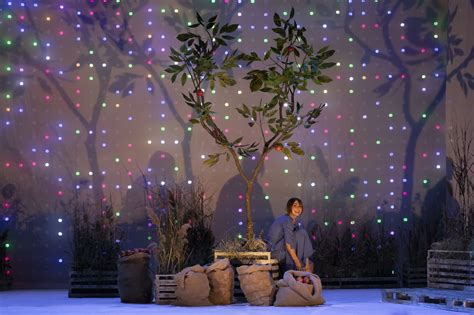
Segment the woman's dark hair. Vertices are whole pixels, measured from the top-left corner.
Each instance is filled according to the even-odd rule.
[[[303,204],[300,198],[293,197],[288,200],[286,207],[287,214],[290,214],[291,212],[292,207],[295,201],[297,201],[302,207],[302,214],[304,210]]]

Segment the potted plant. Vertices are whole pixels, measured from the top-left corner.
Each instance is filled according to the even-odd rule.
[[[428,253],[427,265],[428,273],[428,288],[442,288],[464,290],[474,290],[474,226],[473,222],[474,216],[474,196],[473,191],[474,187],[473,172],[474,162],[473,147],[474,135],[469,121],[463,124],[454,124],[453,128],[448,135],[452,158],[448,158],[447,167],[448,171],[447,204],[445,217],[446,223],[445,239],[440,242],[433,243]]]
[[[187,93],[182,93],[185,103],[192,108],[194,117],[189,121],[193,124],[198,124],[206,131],[219,147],[220,151],[210,155],[204,163],[212,167],[223,157],[234,162],[238,172],[246,184],[245,202],[246,220],[246,239],[250,241],[254,238],[251,201],[251,193],[256,179],[268,154],[274,150],[278,151],[291,158],[293,153],[299,155],[305,154],[300,144],[290,140],[300,127],[308,128],[315,124],[325,105],[321,104],[303,113],[303,105],[298,99],[298,92],[307,90],[310,81],[317,85],[321,85],[330,82],[331,78],[321,73],[326,69],[332,67],[336,64],[327,61],[335,52],[326,46],[316,51],[307,41],[304,27],[300,27],[294,19],[294,9],[291,9],[288,20],[275,13],[273,17],[274,26],[273,31],[277,36],[274,40],[274,44],[261,58],[256,52],[244,53],[234,50],[220,62],[215,58],[216,51],[223,49],[235,38],[234,32],[239,28],[237,24],[220,24],[216,16],[205,19],[196,13],[197,23],[190,25],[187,32],[179,34],[176,38],[183,44],[177,49],[171,48],[170,59],[175,63],[164,70],[171,74],[171,81],[175,82],[178,78],[184,87],[190,78],[191,83]],[[237,84],[231,73],[243,64],[250,65],[261,64],[248,72],[242,78],[249,81],[250,92],[258,92],[263,95],[259,103],[254,105],[243,104],[236,109],[250,127],[259,129],[259,139],[245,139],[241,136],[231,140],[213,118],[215,107],[208,99],[204,86],[208,84],[212,91],[217,81],[223,88]],[[255,152],[259,153],[258,161],[251,174],[246,175],[242,167],[240,157],[249,158]]]
[[[313,242],[313,247],[317,249],[314,254],[315,270],[320,277],[325,287],[336,288],[359,288],[396,286],[398,282],[392,271],[395,266],[396,249],[394,238],[387,233],[386,228],[383,224],[379,224],[376,217],[365,219],[356,229],[339,223],[326,221],[324,225],[315,225],[311,231]]]
[[[211,261],[214,242],[214,238],[211,228],[213,213],[210,207],[211,197],[206,195],[204,186],[197,181],[192,184],[181,185],[177,184],[171,187],[159,185],[150,185],[146,187],[147,204],[147,213],[152,223],[156,228],[156,244],[153,249],[156,260],[155,300],[157,304],[166,304],[175,300],[175,288],[174,275],[185,267],[197,264],[204,265]]]
[[[72,208],[72,262],[70,274],[70,278],[69,297],[114,297],[118,296],[117,280],[117,259],[119,251],[118,238],[116,231],[115,213],[112,204],[103,202],[98,206],[88,198],[81,198],[76,195],[65,207]]]

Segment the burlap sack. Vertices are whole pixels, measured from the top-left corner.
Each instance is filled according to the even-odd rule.
[[[141,252],[132,255],[118,258],[118,286],[119,294],[122,303],[150,303],[152,300],[152,281],[150,269],[150,254]]]
[[[230,259],[222,259],[215,262],[206,269],[206,273],[209,280],[210,290],[209,299],[212,304],[217,305],[227,305],[233,303],[234,285],[234,272],[229,260]]]
[[[320,279],[318,276],[309,272],[289,270],[284,274],[283,278],[277,282],[278,290],[274,306],[311,306],[323,304],[325,301],[321,294],[322,292],[322,287]],[[306,284],[297,281],[295,277],[305,277],[305,276],[310,278],[312,284]]]
[[[250,266],[241,266],[237,268],[238,277],[240,284],[240,286],[247,300],[251,305],[260,306],[267,306],[272,305],[276,290],[276,286],[271,276],[271,265],[259,265],[255,264]]]
[[[182,271],[175,275],[175,281],[177,285],[176,292],[176,300],[175,305],[186,306],[206,306],[211,305],[209,298],[210,288],[209,281],[205,272],[205,268],[199,265],[185,268]]]

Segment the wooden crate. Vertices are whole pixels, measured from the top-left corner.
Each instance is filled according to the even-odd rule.
[[[271,252],[241,252],[235,253],[220,251],[215,251],[214,254],[214,260],[228,258],[232,261],[233,260],[237,260],[242,262],[257,260],[270,260],[271,258]]]
[[[406,265],[403,267],[402,278],[402,286],[405,287],[409,288],[426,287],[427,285],[427,268],[425,267],[413,267]]]
[[[176,276],[173,274],[157,274],[155,281],[155,303],[164,305],[167,304],[172,304],[176,299],[176,294],[175,294],[177,286],[174,277]]]
[[[399,279],[393,275],[388,277],[358,277],[336,278],[321,278],[323,288],[337,289],[352,288],[388,288],[399,287]]]
[[[246,302],[244,294],[240,287],[240,284],[237,273],[236,268],[243,265],[262,264],[268,264],[272,266],[271,273],[272,278],[276,281],[280,278],[278,260],[274,259],[271,259],[271,252],[250,252],[230,253],[219,251],[215,251],[214,256],[215,260],[229,258],[229,259],[234,270],[234,299],[238,302]]]
[[[79,272],[75,271],[70,271],[70,279],[68,297],[72,298],[95,297],[118,297],[117,271],[83,271]]]
[[[428,250],[427,268],[428,274],[427,279],[429,288],[452,289],[474,291],[474,252],[470,251],[457,251],[435,250]]]
[[[470,292],[442,289],[422,288],[404,288],[400,289],[386,289],[382,290],[382,301],[399,304],[404,304],[419,305],[441,309],[469,312],[474,312],[474,295]]]

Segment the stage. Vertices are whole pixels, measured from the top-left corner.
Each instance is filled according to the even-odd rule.
[[[424,315],[463,314],[458,312],[440,310],[428,307],[402,305],[382,302],[381,289],[362,289],[358,290],[324,290],[323,294],[326,300],[326,305],[315,307],[256,307],[245,304],[238,304],[227,306],[199,307],[184,307],[166,306],[151,304],[122,304],[118,298],[93,298],[73,299],[67,298],[67,290],[40,290],[8,291],[0,292],[0,307],[2,315],[33,314],[37,315],[54,314],[85,314],[89,315],[98,314],[111,314],[115,315],[130,314],[221,314],[229,315],[238,314],[290,314],[294,315],[303,314],[307,315],[314,314],[322,315],[337,314],[354,314],[363,315],[367,314],[380,315],[407,315],[411,314]]]

